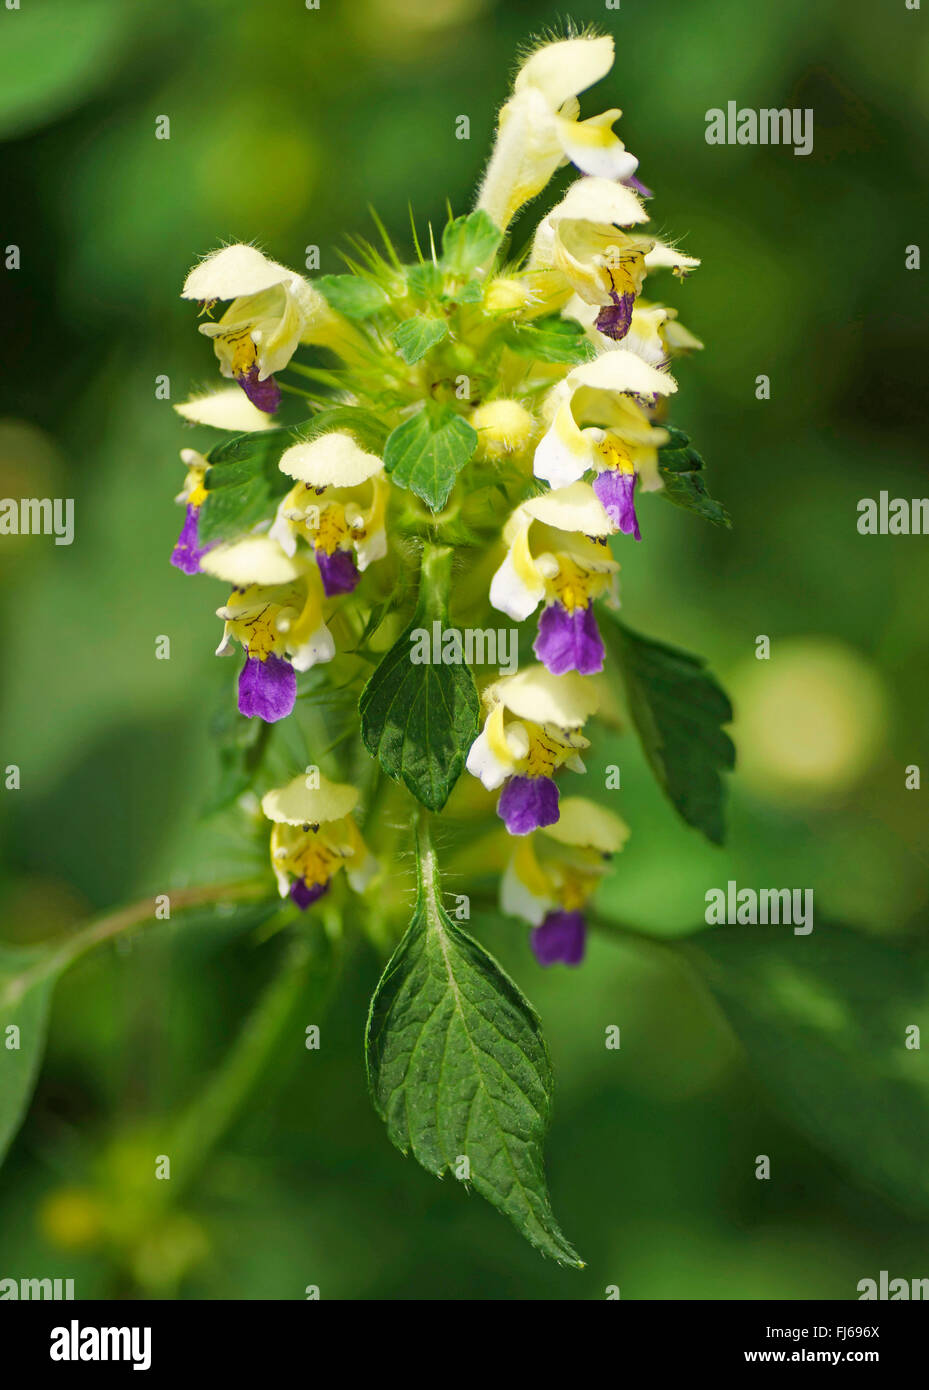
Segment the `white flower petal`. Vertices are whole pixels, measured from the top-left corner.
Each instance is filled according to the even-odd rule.
[[[318,664],[326,663],[334,658],[336,651],[334,639],[325,624],[321,625],[302,645],[288,651],[290,662],[296,671],[303,672]]]
[[[568,219],[584,220],[599,224],[627,226],[648,221],[648,214],[636,194],[630,189],[610,179],[595,177],[585,177],[575,181],[569,188],[563,200],[552,209],[546,220],[554,226],[561,220]]]
[[[491,749],[486,728],[476,738],[472,744],[466,760],[466,768],[471,774],[479,779],[487,790],[492,791],[498,789],[514,770],[514,764],[501,761]]]
[[[252,432],[273,428],[273,422],[266,413],[257,409],[249,400],[240,386],[236,385],[196,397],[174,407],[178,414],[191,423],[237,432]]]
[[[255,247],[244,244],[234,244],[212,253],[191,270],[182,289],[182,297],[199,301],[228,300],[259,293],[294,278],[294,272],[268,258]]]
[[[578,481],[588,469],[594,466],[597,459],[595,444],[602,439],[602,431],[598,429],[581,430],[575,421],[569,396],[559,407],[551,425],[536,448],[533,463],[533,475],[548,482],[551,487],[560,489]]]
[[[700,260],[679,252],[672,247],[657,240],[655,245],[646,255],[645,260],[646,268],[650,271],[664,268],[682,270],[690,270],[700,266]]]
[[[614,40],[608,36],[569,39],[547,44],[537,50],[522,66],[514,82],[514,92],[521,92],[527,87],[534,87],[543,93],[552,110],[557,110],[570,98],[582,92],[603,78],[611,69],[614,59]]]
[[[379,861],[368,851],[362,861],[356,865],[355,858],[348,861],[346,867],[346,876],[351,887],[356,892],[363,892],[380,871]]]
[[[677,383],[668,372],[659,370],[644,361],[634,353],[622,348],[617,348],[571,370],[566,379],[573,388],[586,387],[597,390],[645,395],[659,394],[666,395],[674,393],[677,389]]]
[[[587,175],[598,178],[617,180],[631,178],[638,166],[638,159],[626,150],[621,140],[612,132],[611,123],[622,113],[614,109],[583,122],[558,117],[558,137],[565,154],[577,168]]]
[[[205,553],[200,561],[203,572],[242,588],[253,584],[274,585],[292,582],[304,572],[304,565],[285,555],[280,546],[268,536],[253,536],[231,543],[217,546]]]
[[[595,687],[589,679],[571,671],[561,676],[552,675],[543,665],[533,665],[495,683],[495,692],[506,708],[519,718],[542,724],[551,724],[566,730],[578,729],[598,708],[599,702]]]
[[[350,435],[340,432],[333,432],[307,443],[296,444],[283,453],[279,466],[283,473],[313,487],[337,486],[342,487],[358,486],[382,470],[382,459],[362,450]]]
[[[510,860],[501,878],[500,887],[500,908],[506,914],[522,918],[534,926],[539,926],[547,914],[556,904],[555,899],[538,897],[523,883],[516,870],[515,862]]]
[[[524,621],[536,608],[545,594],[545,579],[534,561],[529,546],[529,524],[528,519],[518,530],[501,565],[492,578],[489,595],[492,606],[518,622]]]
[[[546,525],[568,532],[578,532],[585,536],[608,536],[615,530],[591,485],[581,481],[528,500],[523,506],[527,514]]]

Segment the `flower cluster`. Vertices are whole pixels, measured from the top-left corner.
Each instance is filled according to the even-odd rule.
[[[463,768],[493,794],[511,849],[501,888],[502,909],[527,921],[538,961],[577,964],[584,952],[584,905],[629,832],[619,818],[587,797],[559,794],[566,772],[581,774],[607,656],[597,606],[616,608],[622,547],[641,540],[640,497],[665,486],[660,453],[672,437],[663,421],[675,385],[671,359],[701,346],[668,307],[645,293],[668,270],[681,279],[699,263],[652,234],[636,161],[614,131],[617,109],[581,120],[579,95],[606,75],[614,61],[611,38],[582,36],[544,44],[522,64],[500,116],[496,141],[474,211],[447,223],[438,250],[430,228],[429,252],[404,265],[384,233],[384,251],[358,241],[347,274],[306,279],[247,245],[224,246],[191,270],[181,294],[199,303],[222,375],[232,383],[178,407],[187,422],[223,433],[205,454],[185,448],[184,521],[171,561],[186,574],[204,573],[228,584],[219,654],[243,649],[237,704],[242,715],[275,724],[289,717],[304,692],[311,707],[322,687],[302,674],[330,662],[332,688],[362,696],[354,748],[378,757],[379,771],[433,811],[443,807]],[[262,797],[279,891],[304,909],[324,895],[342,867],[352,890],[363,893],[379,871],[351,815],[360,806],[375,851],[378,826],[358,787],[302,774]],[[460,626],[483,631],[503,616],[520,626],[520,668],[509,676],[477,672],[442,688],[444,708],[433,716],[428,672],[411,685],[408,624],[446,621],[451,607]],[[515,218],[566,163],[579,175],[517,253],[509,230]],[[445,569],[428,557],[451,552]]]

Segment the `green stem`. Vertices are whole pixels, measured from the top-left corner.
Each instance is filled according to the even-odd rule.
[[[50,976],[55,976],[93,948],[134,928],[155,921],[155,898],[148,897],[140,901],[99,917],[71,936],[49,944],[49,955],[9,980],[0,997],[0,1004],[10,1006],[16,1003],[29,988]],[[168,893],[172,913],[191,910],[205,905],[254,900],[271,897],[267,878],[235,882],[200,885]]]

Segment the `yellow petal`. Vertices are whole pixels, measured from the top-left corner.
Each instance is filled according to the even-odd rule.
[[[316,825],[341,819],[350,814],[358,803],[359,791],[351,785],[331,782],[318,772],[312,781],[319,780],[319,786],[309,785],[307,774],[301,773],[283,787],[271,790],[263,798],[261,804],[265,816],[272,821],[296,826],[305,824]]]
[[[208,551],[201,559],[201,568],[203,572],[224,580],[239,588],[254,584],[270,586],[292,582],[306,571],[306,563],[288,557],[277,542],[266,536],[253,536],[228,544],[220,545]]]
[[[608,854],[619,852],[631,834],[628,825],[610,810],[586,798],[575,796],[561,797],[559,804],[560,816],[558,822],[544,829],[544,833],[561,844],[594,849],[600,853]]]
[[[534,665],[496,682],[496,693],[501,702],[518,718],[541,724],[551,724],[567,730],[579,728],[598,707],[599,701],[594,685],[586,678],[574,672],[559,676],[552,675],[543,665]]]
[[[534,87],[543,93],[553,110],[557,110],[568,100],[603,78],[612,68],[614,57],[614,45],[611,36],[568,39],[547,44],[536,51],[522,66],[514,82],[514,92],[521,92],[527,87]]]

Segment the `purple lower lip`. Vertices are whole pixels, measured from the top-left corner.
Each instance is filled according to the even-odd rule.
[[[273,376],[269,376],[263,380],[259,380],[258,366],[253,365],[246,374],[239,375],[236,380],[252,404],[265,413],[272,414],[279,408],[281,400],[281,392]]]
[[[292,712],[296,697],[296,675],[290,663],[272,653],[264,660],[248,657],[239,677],[238,688],[238,709],[246,717],[258,717],[270,724],[284,718]]]

